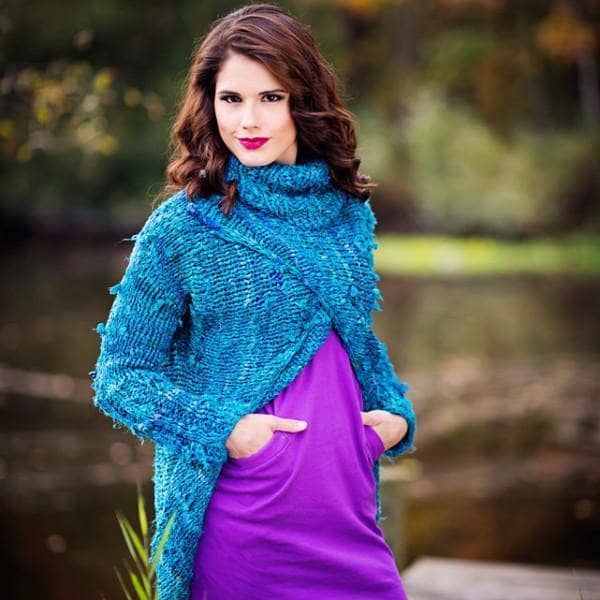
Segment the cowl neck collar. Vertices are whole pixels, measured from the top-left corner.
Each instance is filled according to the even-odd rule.
[[[345,192],[337,187],[332,180],[327,162],[321,158],[316,158],[290,165],[276,161],[262,166],[246,166],[231,152],[225,167],[225,181],[237,181],[238,202],[246,208],[259,213],[264,217],[276,217],[308,229],[326,227],[337,220],[347,199]]]

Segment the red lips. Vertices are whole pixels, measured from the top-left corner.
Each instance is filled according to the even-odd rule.
[[[241,144],[247,149],[257,149],[263,145],[267,142],[269,138],[238,138]]]

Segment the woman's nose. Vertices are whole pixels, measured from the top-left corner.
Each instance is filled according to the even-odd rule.
[[[247,128],[253,127],[257,125],[256,109],[252,103],[248,103],[244,108],[243,111],[241,125],[242,127]]]

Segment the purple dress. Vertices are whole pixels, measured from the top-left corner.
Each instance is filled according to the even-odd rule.
[[[393,555],[376,520],[376,492],[373,465],[386,448],[374,428],[362,424],[363,397],[347,353],[336,331],[331,329],[328,338],[294,381],[274,399],[257,412],[304,420],[308,423],[305,430],[298,432],[275,431],[271,439],[258,451],[245,458],[229,458],[223,467],[207,509],[196,554],[191,591],[191,600],[257,600],[271,597],[280,600],[302,600],[311,595],[320,600],[403,600],[407,598]]]

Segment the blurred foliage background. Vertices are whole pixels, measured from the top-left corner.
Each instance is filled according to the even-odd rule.
[[[283,4],[311,26],[323,53],[341,74],[348,105],[357,118],[361,168],[380,184],[373,197],[381,229],[419,233],[482,234],[517,237],[553,233],[597,233],[600,226],[600,177],[598,169],[600,98],[598,75],[600,0],[577,0],[510,2],[503,0],[303,0]],[[138,222],[148,212],[149,198],[162,186],[168,131],[194,46],[212,20],[241,5],[223,1],[127,2],[80,3],[37,0],[34,5],[13,1],[3,2],[0,20],[2,66],[0,132],[3,188],[0,218],[11,234],[52,223],[68,232],[86,227],[101,230],[115,223]]]

